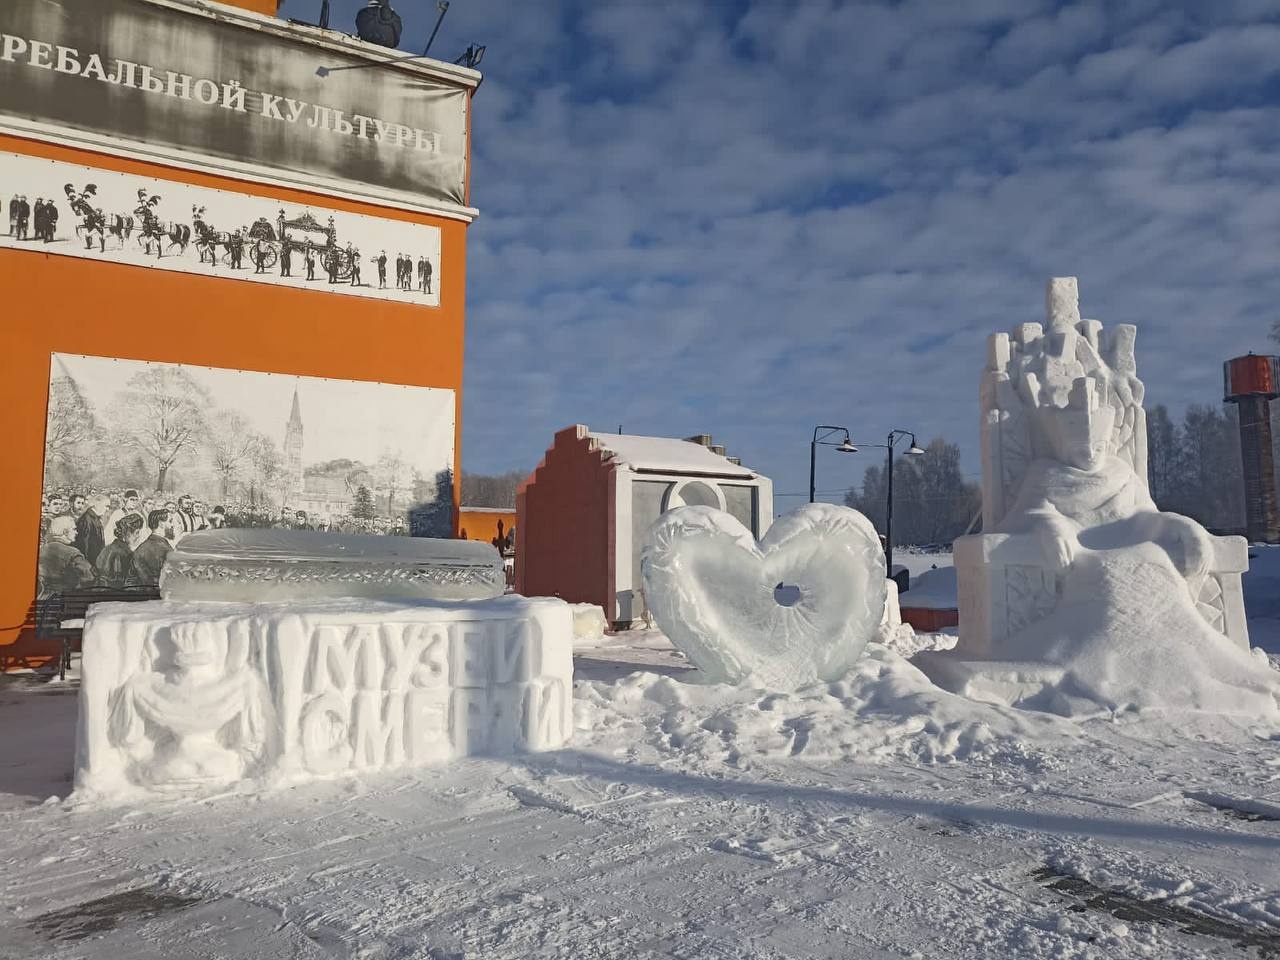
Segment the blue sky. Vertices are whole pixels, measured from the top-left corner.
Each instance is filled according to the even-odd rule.
[[[977,472],[977,384],[987,333],[1043,318],[1043,284],[1050,275],[1079,275],[1084,316],[1139,325],[1139,367],[1150,405],[1220,401],[1222,359],[1266,350],[1280,290],[1280,2],[957,0],[882,3],[692,2],[454,0],[432,53],[453,60],[471,41],[488,45],[475,104],[473,202],[482,212],[469,234],[467,361],[463,468],[478,473],[533,469],[556,430],[579,421],[599,430],[679,436],[708,432],[789,494],[807,489],[808,440],[816,423],[848,425],[856,439],[879,439],[893,426],[959,442],[967,470]],[[869,458],[824,451],[818,471],[820,491],[858,483]],[[435,19],[435,2],[400,0],[407,49],[421,49]],[[282,15],[313,19],[320,0],[287,0]],[[360,0],[335,0],[334,27],[351,24]]]

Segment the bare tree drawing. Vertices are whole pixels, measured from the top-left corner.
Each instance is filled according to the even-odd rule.
[[[119,499],[129,489],[140,491],[146,509],[158,508],[180,493],[191,495],[195,514],[203,513],[211,526],[246,527],[295,526],[305,510],[307,525],[343,532],[404,534],[409,529],[451,531],[452,477],[445,471],[448,490],[441,494],[439,471],[429,468],[449,453],[446,443],[426,452],[416,444],[422,431],[411,414],[402,431],[376,440],[362,426],[325,413],[350,400],[341,384],[305,386],[317,399],[306,427],[309,449],[330,458],[299,463],[297,443],[302,434],[278,429],[289,413],[288,388],[266,374],[102,358],[57,355],[50,363],[44,489],[65,497],[68,491],[99,490]],[[452,402],[423,395],[422,416],[446,415]],[[358,452],[362,457],[332,455]]]
[[[133,375],[119,397],[119,407],[115,420],[122,425],[122,436],[151,460],[156,471],[156,490],[164,491],[167,474],[175,462],[184,452],[194,449],[205,425],[203,411],[211,406],[210,394],[186,371],[178,367],[156,364]]]
[[[45,445],[46,470],[55,463],[69,461],[76,446],[94,438],[94,417],[91,405],[84,396],[75,380],[69,376],[58,376],[50,383]]]
[[[375,475],[378,486],[387,493],[387,516],[392,515],[395,496],[407,486],[409,467],[398,452],[387,451],[381,455],[375,466]]]
[[[250,481],[249,496],[250,504],[256,507],[260,502],[265,503],[269,500],[268,491],[277,483],[283,472],[280,453],[274,441],[269,437],[261,433],[254,433],[252,437],[251,448],[248,459],[250,470]]]
[[[253,433],[245,417],[234,411],[221,413],[209,439],[209,457],[215,473],[219,477],[221,496],[226,498],[234,482],[244,467],[248,465],[260,443],[259,437]]]

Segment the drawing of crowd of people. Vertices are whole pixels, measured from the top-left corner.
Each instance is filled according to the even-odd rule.
[[[411,256],[401,253],[397,255],[395,264],[396,276],[396,289],[411,290],[415,289],[415,273],[417,286],[423,294],[431,294],[432,288],[433,268],[429,259],[425,257],[419,257],[416,264]],[[388,259],[385,250],[371,261],[377,266],[380,290],[387,287],[387,269]]]
[[[97,490],[50,493],[43,498],[37,592],[39,598],[96,586],[120,589],[157,586],[165,558],[183,536],[197,530],[226,525],[226,508],[217,505],[206,514],[205,505],[184,494],[175,500],[160,500],[153,496],[143,498],[137,490],[131,489],[113,493]]]
[[[277,510],[236,499],[212,506],[186,493],[175,498],[163,493],[141,493],[136,489],[110,491],[69,489],[47,493],[42,502],[37,594],[39,598],[96,587],[123,589],[157,586],[166,556],[190,533],[211,529],[252,527],[405,536],[408,532],[404,517],[308,516],[305,511],[286,507]]]
[[[334,216],[323,225],[307,212],[290,220],[282,208],[273,222],[264,216],[249,225],[223,230],[212,222],[206,206],[192,206],[190,221],[164,219],[164,197],[139,188],[136,204],[130,212],[106,213],[99,198],[99,187],[91,182],[79,188],[69,182],[62,187],[72,220],[74,237],[58,237],[59,207],[54,200],[38,196],[33,207],[25,194],[16,194],[8,199],[8,235],[16,241],[52,243],[60,239],[81,241],[86,250],[107,254],[108,246],[121,251],[133,240],[145,256],[159,258],[188,255],[189,247],[194,246],[199,264],[236,271],[252,269],[253,276],[273,275],[285,279],[316,283],[322,272],[328,283],[372,288],[363,278],[362,265],[368,263],[377,269],[377,289],[433,296],[435,268],[430,257],[399,251],[394,260],[394,284],[388,282],[390,259],[385,250],[366,258],[354,242],[340,243]]]
[[[25,195],[16,195],[9,200],[8,208],[9,234],[20,240],[31,239],[47,243],[54,241],[59,214],[55,203],[38,197],[33,208]]]

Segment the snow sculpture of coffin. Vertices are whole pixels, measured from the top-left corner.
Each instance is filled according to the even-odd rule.
[[[482,602],[442,603],[318,600],[271,604],[156,602],[94,605],[87,618],[84,636],[75,781],[77,791],[101,797],[144,789],[182,790],[236,782],[272,783],[359,770],[432,763],[473,754],[501,755],[558,748],[568,741],[572,726],[572,609],[561,600],[509,597]]]
[[[473,541],[387,536],[355,536],[322,532],[266,529],[227,529],[196,532],[183,538],[167,558],[159,582],[163,599],[182,600],[268,601],[299,598],[358,597],[384,599],[472,600],[501,596],[506,588],[501,556],[491,545]]]

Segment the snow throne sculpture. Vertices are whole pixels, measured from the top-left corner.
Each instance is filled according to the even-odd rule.
[[[1055,278],[1047,286],[1047,327],[1032,322],[989,338],[987,367],[981,381],[984,535],[960,538],[955,545],[962,633],[954,657],[930,657],[927,667],[943,684],[973,695],[1071,713],[1100,707],[1175,705],[1212,709],[1274,710],[1269,681],[1249,652],[1239,575],[1248,567],[1244,538],[1211,536],[1195,520],[1158,510],[1148,491],[1143,383],[1136,377],[1135,326],[1119,324],[1108,336],[1098,321],[1080,319],[1076,278]],[[1247,687],[1259,697],[1241,699]]]

